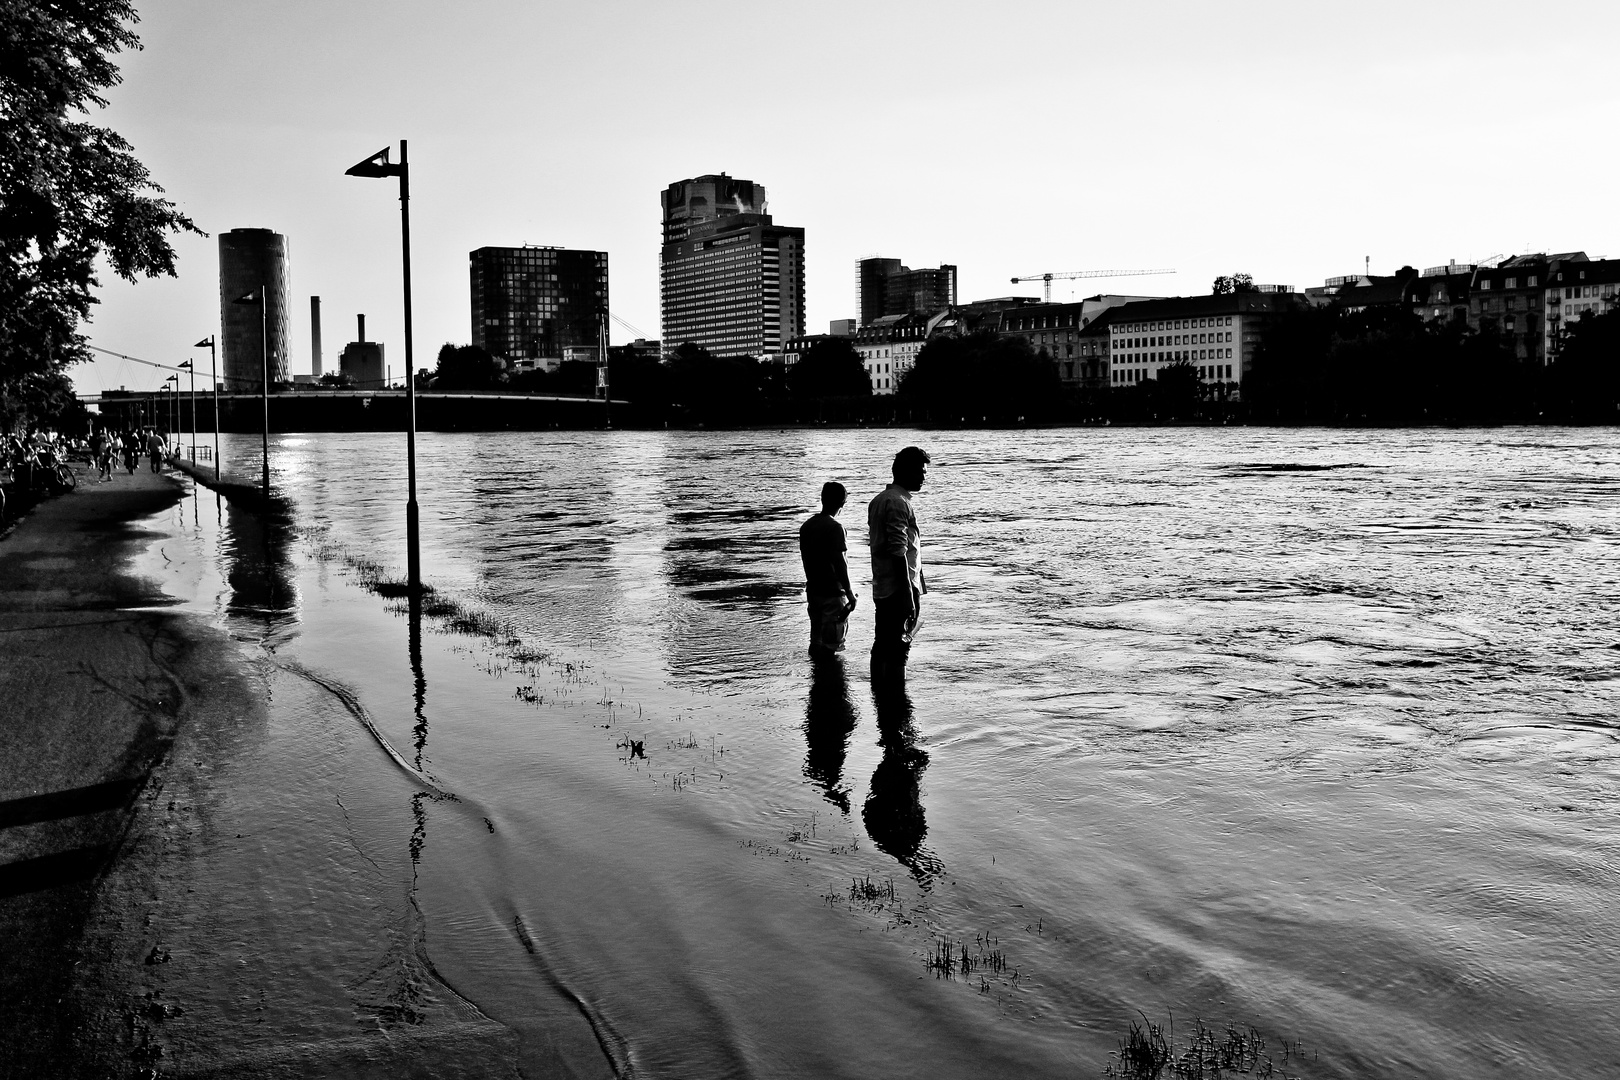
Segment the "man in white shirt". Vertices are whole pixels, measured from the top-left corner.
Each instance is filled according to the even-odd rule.
[[[920,619],[920,597],[927,591],[920,561],[920,535],[910,497],[924,485],[931,457],[919,447],[907,446],[896,455],[892,468],[893,481],[869,503],[868,514],[876,629],[873,651],[874,662],[904,666],[912,637]]]

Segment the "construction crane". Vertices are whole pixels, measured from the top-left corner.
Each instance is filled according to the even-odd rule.
[[[1051,284],[1053,280],[1062,280],[1088,278],[1106,278],[1170,274],[1178,272],[1172,268],[1137,270],[1093,270],[1074,272],[1050,272],[1036,275],[1011,278],[1014,284],[1041,280],[1044,284],[1044,302],[1051,303]]]

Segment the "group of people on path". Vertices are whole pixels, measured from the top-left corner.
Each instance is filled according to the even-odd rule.
[[[902,673],[911,645],[920,625],[922,596],[928,591],[920,560],[920,532],[910,497],[923,486],[931,459],[921,447],[907,446],[896,454],[892,467],[892,482],[870,501],[867,512],[875,627],[872,657],[874,672]],[[847,549],[844,528],[836,519],[848,496],[843,484],[828,481],[821,490],[822,510],[800,525],[800,550],[805,572],[812,656],[829,655],[843,650],[849,618],[857,606],[844,554]]]
[[[112,482],[114,469],[121,463],[132,476],[139,465],[143,452],[148,457],[151,472],[160,472],[169,455],[168,439],[153,428],[121,432],[105,429],[94,431],[89,439],[89,450],[92,462],[97,466],[100,482]]]

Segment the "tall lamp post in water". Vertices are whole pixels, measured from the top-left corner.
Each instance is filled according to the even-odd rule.
[[[264,497],[268,500],[270,489],[270,479],[268,461],[268,349],[267,318],[267,287],[261,284],[256,292],[251,292],[235,300],[236,304],[258,304],[261,308],[261,367],[262,457],[262,485]]]
[[[412,597],[416,597],[420,590],[419,518],[417,497],[415,457],[416,417],[415,373],[413,354],[408,167],[407,141],[402,139],[400,145],[401,162],[390,163],[390,148],[386,148],[346,170],[346,175],[374,178],[398,177],[402,223],[404,333],[407,398],[407,464],[408,468],[407,537],[408,582]]]
[[[214,450],[215,477],[216,483],[220,476],[219,447],[219,389],[215,350],[215,339],[213,335],[195,344],[194,348],[208,347],[210,351],[211,363],[211,380],[213,388]]]

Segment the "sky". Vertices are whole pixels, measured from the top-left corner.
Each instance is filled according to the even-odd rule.
[[[124,135],[172,200],[210,236],[177,238],[178,276],[127,284],[105,271],[87,338],[101,349],[171,364],[207,354],[190,346],[219,328],[217,235],[233,228],[268,227],[288,235],[291,253],[293,373],[310,371],[308,295],[321,295],[327,371],[364,312],[369,339],[385,341],[396,378],[404,363],[397,181],[345,177],[344,169],[386,146],[410,141],[415,366],[431,366],[441,344],[470,341],[467,252],[482,246],[550,245],[608,251],[614,342],[658,335],[659,192],[676,180],[719,171],[765,184],[775,222],[806,229],[807,331],[856,315],[855,260],[877,254],[917,266],[958,265],[960,300],[1041,293],[1011,277],[1061,271],[1175,267],[1176,275],[1054,282],[1054,301],[1107,292],[1178,296],[1206,292],[1214,276],[1238,272],[1300,290],[1331,276],[1545,250],[1620,257],[1614,178],[1620,174],[1620,83],[1612,78],[1620,36],[1620,4],[1222,2],[728,2],[425,0],[155,0],[140,7],[142,51],[122,57],[123,82],[95,118]],[[80,392],[155,388],[168,373],[110,357],[73,369]]]

